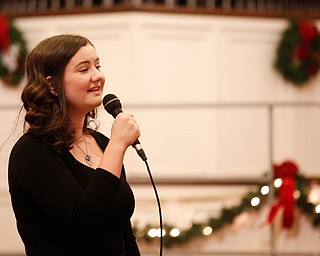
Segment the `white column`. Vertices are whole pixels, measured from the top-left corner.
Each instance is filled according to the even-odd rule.
[[[103,4],[102,2],[103,7],[111,7],[113,5],[113,1],[111,0],[103,0]]]
[[[92,7],[93,3],[92,4],[92,0],[84,0],[83,2],[83,6],[81,7],[85,8],[89,8]]]
[[[65,3],[66,10],[67,9],[73,9],[75,6],[75,0],[66,0]]]
[[[60,0],[51,0],[51,9],[54,10],[59,10],[61,8],[60,4]]]
[[[28,1],[27,2],[27,10],[32,12],[37,10],[37,1],[35,0],[30,0]]]

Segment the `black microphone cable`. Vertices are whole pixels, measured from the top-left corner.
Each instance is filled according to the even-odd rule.
[[[152,186],[153,187],[156,199],[159,213],[159,217],[160,233],[160,251],[159,255],[162,256],[163,246],[163,229],[162,214],[160,201],[156,186],[151,173],[147,159],[144,159],[146,160],[142,160],[145,162],[146,166],[149,176]]]
[[[158,208],[159,215],[160,233],[160,251],[159,255],[162,256],[163,248],[163,226],[162,213],[160,200],[155,183],[153,179],[151,171],[148,163],[146,155],[138,139],[133,143],[132,147],[133,146],[140,157],[144,162],[146,165],[147,171],[154,191]],[[115,118],[119,113],[122,113],[122,106],[120,100],[113,94],[108,94],[104,97],[103,101],[103,105],[106,111],[110,114]]]

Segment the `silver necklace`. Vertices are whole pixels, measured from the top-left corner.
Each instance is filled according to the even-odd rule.
[[[75,144],[84,154],[85,156],[85,160],[89,166],[92,166],[93,164],[92,159],[92,155],[89,155],[88,153],[88,149],[86,140],[84,136],[83,135],[83,139],[85,144],[86,152],[81,148],[80,147],[79,145]]]

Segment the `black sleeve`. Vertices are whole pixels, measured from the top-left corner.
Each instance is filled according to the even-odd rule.
[[[121,181],[111,173],[101,169],[96,170],[87,188],[84,191],[74,178],[65,163],[57,152],[41,140],[30,136],[23,136],[13,149],[10,156],[9,165],[9,182],[10,192],[13,199],[12,204],[19,215],[19,204],[14,200],[22,195],[29,200],[39,209],[51,220],[66,229],[76,232],[85,232],[89,234],[101,229],[107,224],[112,213],[117,194]]]
[[[135,256],[139,256],[141,255],[138,247],[136,241],[136,239],[133,233],[131,222],[129,221],[126,226],[126,228],[124,234],[124,239],[126,247],[126,255]]]

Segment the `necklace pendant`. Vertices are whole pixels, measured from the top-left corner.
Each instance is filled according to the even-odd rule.
[[[92,160],[92,156],[88,155],[86,155],[85,158],[86,161],[89,166],[92,166],[93,165]]]

